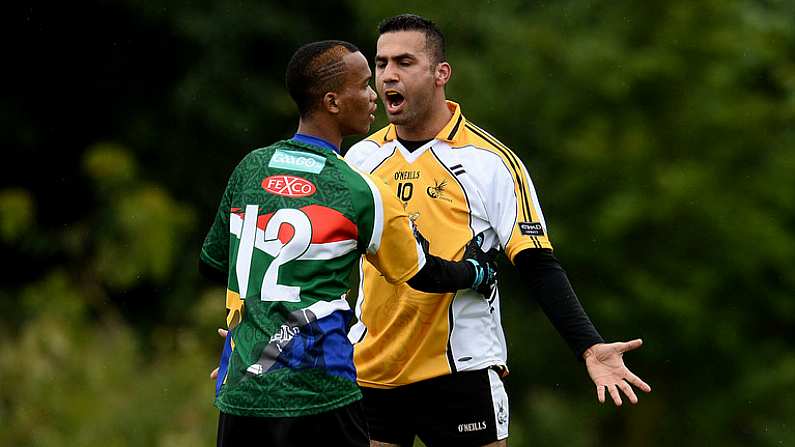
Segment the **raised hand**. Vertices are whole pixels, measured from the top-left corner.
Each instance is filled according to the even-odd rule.
[[[621,406],[622,402],[620,390],[634,405],[639,401],[631,385],[645,392],[651,392],[651,387],[628,369],[623,362],[623,353],[639,348],[642,344],[642,339],[636,339],[628,342],[602,343],[591,346],[583,355],[589,375],[597,387],[597,396],[600,403],[605,403],[607,390],[616,406]]]

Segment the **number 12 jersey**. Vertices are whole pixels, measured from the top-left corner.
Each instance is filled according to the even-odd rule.
[[[229,333],[221,363],[217,389],[216,406],[226,413],[243,416],[286,417],[315,414],[343,406],[360,398],[353,361],[353,349],[346,334],[352,312],[346,299],[351,271],[363,253],[390,284],[409,280],[425,263],[424,253],[412,235],[411,224],[402,206],[384,183],[354,169],[330,150],[289,139],[251,152],[237,166],[230,178],[218,211],[201,251],[201,261],[228,274],[226,302]]]

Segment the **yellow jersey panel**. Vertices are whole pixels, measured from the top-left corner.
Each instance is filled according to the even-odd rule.
[[[436,377],[450,372],[446,356],[446,342],[449,331],[447,323],[449,305],[453,294],[427,294],[410,288],[407,284],[391,285],[378,276],[371,265],[363,261],[362,274],[372,279],[365,284],[364,295],[384,297],[376,305],[366,305],[361,309],[360,320],[365,322],[368,331],[363,336],[367,340],[366,349],[355,350],[355,361],[359,383],[365,386],[384,387],[412,383],[428,377]]]
[[[429,252],[446,259],[460,260],[463,253],[463,247],[458,243],[462,240],[468,241],[474,236],[469,226],[469,209],[465,191],[454,175],[441,164],[431,150],[426,150],[415,160],[407,162],[402,151],[397,151],[374,171],[373,175],[380,177],[400,201],[409,217],[423,236],[431,242]]]
[[[375,220],[372,240],[366,252],[365,257],[389,283],[398,283],[406,281],[415,275],[425,265],[425,254],[414,237],[411,223],[403,205],[396,199],[385,183],[364,173],[360,173],[371,189],[375,207]]]
[[[232,329],[239,324],[242,319],[245,305],[245,302],[240,297],[239,293],[227,288],[226,297],[227,319],[227,328]]]

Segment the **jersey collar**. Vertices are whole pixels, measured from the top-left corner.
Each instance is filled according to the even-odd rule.
[[[334,145],[326,140],[321,138],[305,134],[297,133],[292,137],[293,142],[294,141],[319,147],[333,152],[339,154],[339,148]]]
[[[452,143],[455,144],[461,135],[466,120],[461,112],[461,108],[458,103],[448,100],[446,103],[448,108],[453,114],[450,120],[435,137],[436,140]],[[384,142],[395,140],[397,136],[396,132],[396,128],[394,124],[390,124],[384,137]]]

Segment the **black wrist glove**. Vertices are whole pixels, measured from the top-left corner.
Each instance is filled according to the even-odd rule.
[[[475,290],[489,299],[495,290],[497,281],[497,272],[495,259],[499,251],[496,249],[492,249],[485,253],[481,248],[484,240],[483,232],[477,235],[466,245],[464,255],[464,261],[471,263],[475,269],[475,277],[471,288]]]

